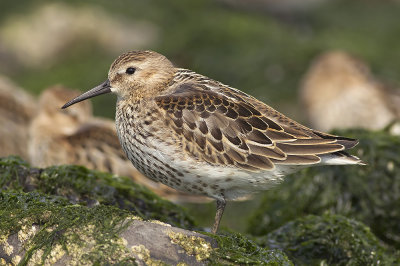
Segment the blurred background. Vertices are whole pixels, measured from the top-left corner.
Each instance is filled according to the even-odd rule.
[[[118,55],[129,50],[149,49],[164,54],[177,66],[190,69],[242,90],[256,97],[292,118],[309,126],[319,127],[308,114],[313,110],[307,94],[317,95],[318,90],[306,89],[311,66],[320,55],[333,51],[340,51],[359,63],[354,67],[361,72],[358,84],[364,82],[388,89],[396,99],[400,80],[400,0],[357,0],[351,1],[329,0],[190,0],[143,0],[129,1],[125,0],[51,1],[40,0],[36,1],[21,0],[1,2],[0,17],[0,74],[9,79],[35,98],[49,86],[62,85],[68,88],[86,91],[106,79],[109,66]],[[234,230],[243,231],[247,215],[258,206],[259,200],[229,204],[222,222]],[[214,203],[186,204],[201,225],[211,225],[215,210]],[[98,97],[93,100],[93,115],[113,119],[115,112],[115,97]],[[392,106],[388,112],[395,118],[397,114],[396,104],[384,99],[386,94],[382,92],[383,106]],[[333,125],[319,128],[330,130],[337,127]],[[385,127],[390,122],[376,127]]]

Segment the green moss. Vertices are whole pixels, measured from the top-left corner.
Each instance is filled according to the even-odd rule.
[[[371,227],[373,233],[385,242],[398,248],[400,247],[400,210],[399,206],[400,198],[400,137],[389,135],[386,131],[372,132],[357,130],[358,131],[339,132],[339,134],[360,139],[360,144],[355,149],[359,155],[368,165],[364,166],[325,166],[306,169],[287,178],[283,184],[265,193],[265,197],[255,215],[251,218],[248,231],[256,235],[263,235],[294,219],[310,214],[320,215],[324,213],[340,214],[361,221]]]
[[[319,216],[309,215],[286,224],[275,231],[258,240],[260,244],[271,248],[282,249],[296,265],[395,265],[400,263],[400,257],[388,254],[386,250],[374,235],[370,231],[370,229],[361,223],[338,215],[327,215]]]
[[[0,239],[0,243],[4,244],[9,236],[16,233],[26,252],[24,256],[15,259],[20,260],[21,265],[28,263],[36,264],[55,263],[64,256],[68,256],[71,263],[83,264],[88,263],[134,263],[134,258],[123,242],[118,236],[118,233],[129,225],[127,221],[131,215],[128,211],[111,206],[105,206],[101,205],[90,208],[79,205],[72,205],[66,200],[60,197],[43,195],[36,192],[25,193],[21,192],[0,192]],[[34,224],[40,226],[39,230],[33,229]]]
[[[206,235],[213,237],[218,242],[218,248],[213,249],[209,257],[210,265],[274,265],[278,266],[285,265],[293,265],[285,253],[277,249],[272,249],[264,248],[258,245],[253,241],[238,233],[233,233],[217,235],[207,233]]]
[[[31,176],[37,176],[39,173],[39,171],[34,171],[30,172],[30,169],[28,164],[20,158],[16,156],[8,156],[10,157],[0,158],[0,188],[10,188],[18,190],[25,188],[23,187],[29,188],[27,182],[29,182]]]
[[[194,224],[193,220],[187,215],[184,209],[168,201],[162,199],[146,188],[133,182],[130,178],[119,177],[106,173],[89,170],[80,166],[56,166],[43,169],[30,168],[27,163],[16,157],[8,157],[6,158],[0,158],[0,187],[4,189],[22,190],[26,192],[34,190],[47,194],[61,196],[67,198],[70,202],[88,206],[100,204],[117,206],[120,208],[130,210],[135,214],[145,219],[155,219],[183,228],[191,228]]]

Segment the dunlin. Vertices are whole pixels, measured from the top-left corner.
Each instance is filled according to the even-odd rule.
[[[146,186],[159,195],[170,200],[177,202],[198,202],[204,201],[204,198],[177,192],[177,191],[162,184],[152,181],[144,176],[134,168],[124,153],[118,139],[114,121],[103,118],[93,117],[92,112],[92,107],[90,102],[85,102],[73,108],[62,110],[59,107],[68,100],[79,95],[79,92],[59,86],[55,86],[44,90],[40,97],[38,114],[32,121],[29,130],[29,155],[31,164],[38,167],[47,167],[55,165],[68,164],[84,165],[89,168],[112,173],[118,175],[131,177],[135,182]]]
[[[28,155],[27,150],[29,125],[36,113],[37,109],[37,102],[32,96],[16,85],[10,80],[4,76],[0,76],[0,157],[4,156],[17,155],[28,161]]]
[[[177,68],[164,56],[152,51],[133,51],[121,55],[112,64],[105,82],[68,102],[62,108],[95,96],[112,92],[117,95],[116,125],[119,139],[126,154],[137,169],[152,179],[179,190],[195,194],[205,195],[216,199],[217,209],[212,232],[216,233],[227,201],[245,197],[256,192],[265,190],[282,181],[285,175],[307,166],[325,164],[363,164],[358,158],[347,154],[344,150],[354,147],[358,142],[352,139],[327,134],[310,129],[290,119],[258,100],[236,89],[189,70]]]
[[[300,96],[312,127],[321,130],[328,131],[334,129],[356,128],[377,129],[384,128],[394,120],[400,118],[400,90],[395,90],[390,88],[380,81],[373,77],[366,63],[355,57],[345,52],[339,51],[331,51],[323,54],[315,59],[304,78],[302,86],[300,90]]]

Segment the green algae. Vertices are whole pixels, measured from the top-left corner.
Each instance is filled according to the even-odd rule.
[[[271,249],[259,246],[252,240],[238,233],[228,233],[217,235],[207,233],[203,233],[215,239],[218,244],[218,248],[213,249],[208,259],[211,266],[212,265],[267,265],[282,266],[280,265],[288,266],[293,264],[282,250],[275,249]]]
[[[25,189],[26,190],[30,190],[30,186],[29,181],[32,179],[30,178],[39,175],[39,171],[31,170],[28,163],[23,160],[19,157],[15,156],[10,156],[8,157],[0,158],[0,188],[9,188],[19,190]]]
[[[283,250],[296,265],[395,265],[400,263],[400,258],[399,253],[395,255],[388,253],[387,250],[371,232],[369,228],[360,222],[338,215],[327,215],[319,216],[309,215],[292,221],[263,237],[260,237],[256,242],[262,246]]]
[[[0,239],[0,244],[4,244],[9,236],[13,234],[18,234],[18,238],[25,252],[23,257],[18,258],[20,265],[54,263],[67,256],[71,264],[122,263],[134,264],[134,257],[117,235],[129,225],[129,218],[133,218],[129,212],[112,206],[105,206],[101,205],[90,208],[79,205],[73,205],[61,197],[44,195],[36,192],[27,193],[4,191],[0,193]],[[31,230],[36,226],[40,226],[38,230]]]
[[[308,214],[320,215],[326,213],[338,214],[361,221],[370,227],[373,233],[380,239],[396,248],[400,248],[400,155],[400,137],[392,136],[385,131],[371,132],[360,130],[353,131],[337,132],[339,134],[360,139],[360,143],[355,149],[359,157],[366,162],[367,166],[325,166],[306,169],[296,174],[287,177],[283,184],[267,192],[259,208],[250,220],[248,231],[252,234],[262,236],[290,221]]]
[[[70,202],[88,206],[93,206],[98,204],[113,205],[123,209],[131,210],[134,214],[146,219],[154,219],[183,228],[191,228],[195,225],[184,209],[168,201],[162,199],[148,189],[135,183],[131,179],[124,177],[119,177],[106,173],[89,170],[81,166],[73,166],[69,165],[55,166],[43,169],[32,168],[25,162],[17,157],[7,157],[5,158],[0,158],[0,187],[4,189],[21,190],[25,192],[35,190],[45,194],[61,196],[67,198]]]

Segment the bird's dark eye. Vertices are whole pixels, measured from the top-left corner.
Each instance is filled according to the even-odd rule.
[[[133,74],[134,74],[136,69],[131,67],[130,67],[126,69],[126,74],[132,75]]]

